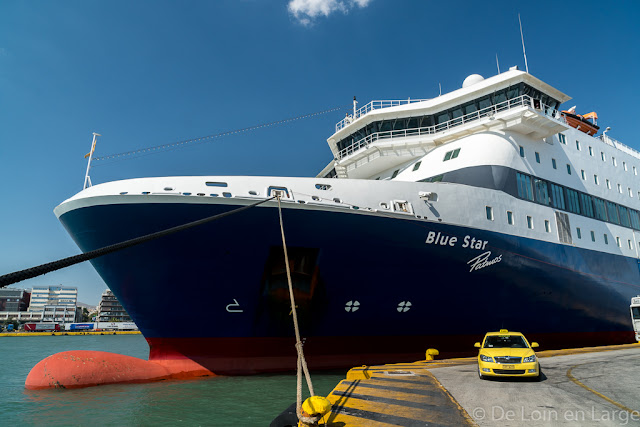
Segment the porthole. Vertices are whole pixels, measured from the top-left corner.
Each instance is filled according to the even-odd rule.
[[[121,192],[120,195],[124,195],[128,194],[128,192]]]
[[[165,186],[164,191],[172,191],[175,189],[172,187],[166,187]]]
[[[303,200],[298,200],[297,202],[300,204],[304,204],[307,203]]]
[[[336,203],[342,203],[340,198],[335,198],[332,200]]]
[[[388,209],[389,207],[387,203],[385,202],[381,202],[380,205],[383,209]]]
[[[225,182],[206,182],[207,187],[208,186],[217,187],[227,187],[227,183]]]
[[[151,193],[147,191],[146,192],[142,192],[143,195],[147,195]]]
[[[219,194],[210,194],[210,196],[215,197],[219,197]]]
[[[205,196],[205,194],[203,193],[197,193],[197,196]]]
[[[312,196],[312,199],[315,201],[320,201],[320,198],[317,196]]]
[[[186,196],[189,196],[193,193],[187,192],[183,192],[185,193],[181,193]]]
[[[232,194],[229,192],[224,192],[222,193],[224,197],[228,198],[232,197]]]
[[[315,188],[319,190],[324,190],[322,191],[330,190],[332,186],[327,184],[315,184]]]
[[[248,192],[250,193],[248,194],[256,196],[259,194],[255,191],[252,190]]]

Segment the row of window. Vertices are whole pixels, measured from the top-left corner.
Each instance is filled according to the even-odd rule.
[[[493,221],[494,219],[493,208],[490,206],[485,206],[487,220]],[[507,219],[507,223],[510,225],[515,225],[514,213],[511,211],[506,211]],[[526,218],[527,228],[534,229],[533,217],[527,215]],[[550,221],[545,219],[544,224],[545,232],[550,233],[551,231]],[[578,239],[582,239],[582,231],[580,227],[576,227],[576,235]],[[617,247],[622,247],[622,239],[617,235],[615,238]],[[603,241],[607,246],[609,243],[609,237],[607,233],[603,233]],[[596,233],[591,229],[590,234],[592,242],[596,242]],[[629,250],[633,250],[633,243],[629,238],[627,244]],[[640,242],[637,243],[640,249]]]
[[[566,136],[559,132],[558,136],[561,143],[566,145]],[[588,151],[590,156],[594,157],[594,151],[592,146],[588,146]],[[611,158],[613,167],[617,167],[618,164],[616,158],[612,156]],[[600,153],[601,160],[606,163],[606,155],[602,150]],[[578,151],[582,151],[581,145],[579,140],[576,140],[576,148]],[[627,163],[623,160],[622,165],[624,171],[628,171]],[[632,165],[632,168],[634,175],[638,175],[636,167]]]
[[[337,147],[340,151],[370,135],[382,132],[387,132],[399,130],[415,129],[434,126],[451,121],[450,125],[462,124],[462,118],[458,124],[455,120],[469,114],[503,103],[508,100],[513,99],[526,95],[532,98],[554,110],[558,108],[559,102],[551,97],[524,83],[517,84],[498,90],[493,93],[434,114],[415,117],[410,117],[375,121],[356,131],[352,134],[337,142]]]
[[[640,213],[635,210],[564,186],[519,172],[517,172],[517,194],[519,198],[549,206],[576,214],[635,229],[640,231]]]

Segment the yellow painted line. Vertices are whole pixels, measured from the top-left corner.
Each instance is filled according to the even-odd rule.
[[[567,372],[567,376],[571,381],[590,392],[594,394],[617,407],[625,411],[630,413],[631,415],[640,416],[640,411],[634,410],[627,407],[619,403],[599,392],[587,386],[575,378],[572,373],[573,369],[579,366],[585,365],[590,363],[582,363],[584,364],[573,365]]]
[[[588,353],[609,351],[629,349],[640,348],[640,343],[635,343],[631,344],[626,344],[606,346],[592,347],[577,348],[556,350],[552,350],[536,351],[536,355],[540,357],[549,357],[567,355],[571,355]]]
[[[340,414],[331,413],[331,415],[327,419],[324,425],[327,427],[331,427],[333,425],[339,426],[360,427],[388,427],[392,426],[397,427],[397,424],[391,424],[380,422],[373,420],[351,416],[342,413]]]

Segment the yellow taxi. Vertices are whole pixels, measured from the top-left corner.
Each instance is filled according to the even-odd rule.
[[[522,333],[509,331],[502,328],[499,332],[490,332],[485,335],[482,344],[478,342],[473,346],[479,348],[478,361],[478,374],[481,380],[487,377],[526,377],[540,380],[540,365],[533,349],[539,346],[536,342],[529,343]]]

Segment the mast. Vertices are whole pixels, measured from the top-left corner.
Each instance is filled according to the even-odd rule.
[[[86,158],[88,157],[88,162],[85,177],[84,183],[83,190],[91,186],[92,186],[92,184],[89,175],[90,167],[93,154],[95,150],[97,139],[96,137],[101,135],[97,133],[93,132],[93,139],[90,151],[87,155],[83,156]]]

